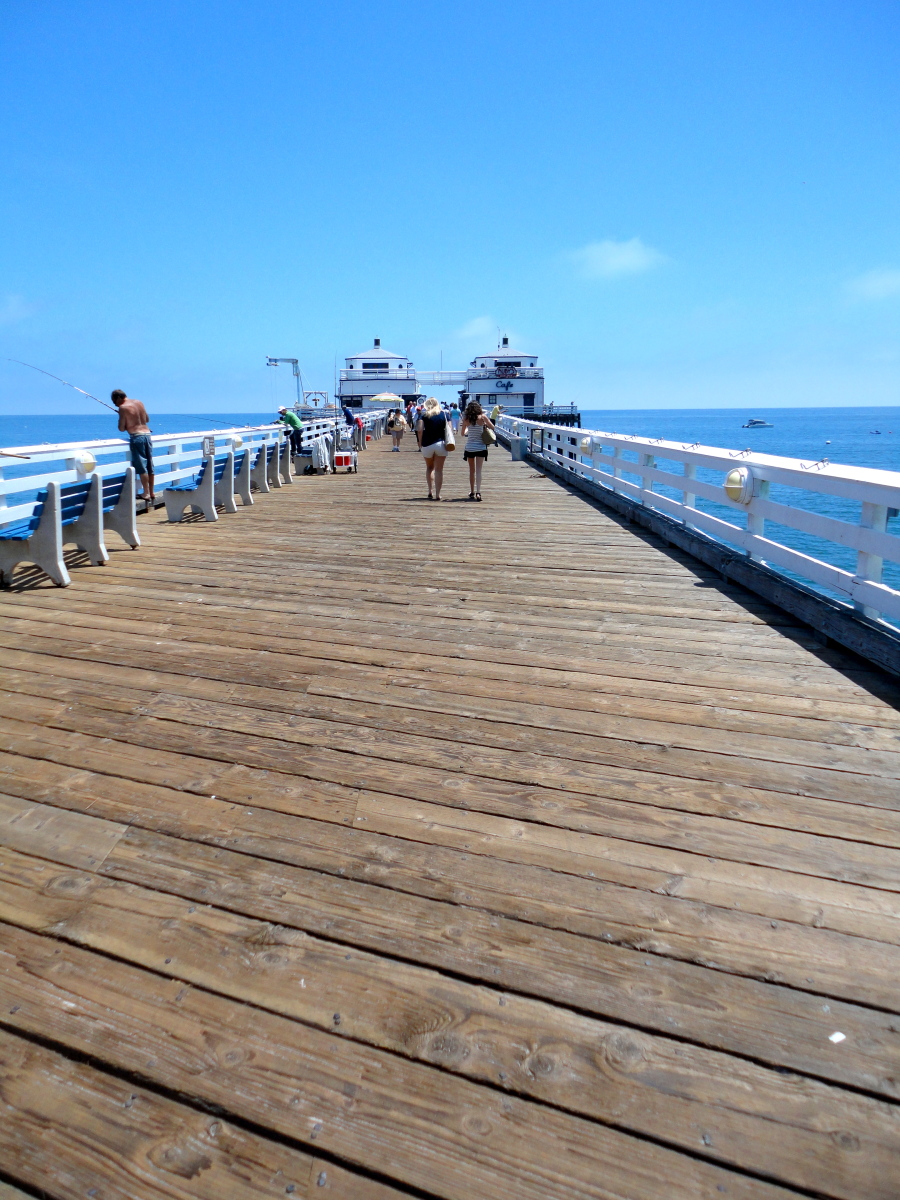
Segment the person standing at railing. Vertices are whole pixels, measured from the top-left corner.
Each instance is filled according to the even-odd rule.
[[[120,389],[111,391],[111,399],[118,411],[118,430],[129,434],[131,461],[135,471],[140,478],[143,490],[143,494],[148,510],[155,500],[152,443],[149,417],[142,402],[127,397],[127,393]]]
[[[278,421],[286,426],[286,432],[291,442],[292,454],[297,455],[302,454],[303,445],[302,440],[302,422],[296,413],[283,406],[278,409]]]

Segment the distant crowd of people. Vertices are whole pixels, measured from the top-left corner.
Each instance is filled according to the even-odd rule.
[[[478,401],[470,400],[462,412],[456,403],[442,404],[433,396],[423,402],[408,401],[404,409],[396,408],[389,413],[386,427],[393,440],[392,452],[399,452],[404,433],[414,431],[420,451],[425,460],[428,500],[440,501],[446,456],[456,449],[456,433],[464,440],[463,460],[468,463],[470,492],[468,500],[480,502],[483,470],[490,448],[496,444],[495,422],[502,413],[502,406],[496,404],[489,418]]]

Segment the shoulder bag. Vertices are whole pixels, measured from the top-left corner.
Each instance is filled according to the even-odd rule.
[[[444,442],[445,448],[449,453],[456,449],[455,437],[450,419],[445,416],[445,425]]]
[[[482,434],[481,439],[486,447],[491,448],[497,444],[497,438],[495,432],[486,425],[484,425],[482,429]]]

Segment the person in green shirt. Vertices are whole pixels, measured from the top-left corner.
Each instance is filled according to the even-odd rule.
[[[302,453],[302,421],[295,413],[282,406],[278,411],[278,421],[285,425],[291,441],[292,453],[296,455]]]

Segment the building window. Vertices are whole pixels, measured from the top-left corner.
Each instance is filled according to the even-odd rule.
[[[383,363],[363,362],[362,366],[363,370],[384,370],[388,369],[389,363]]]

